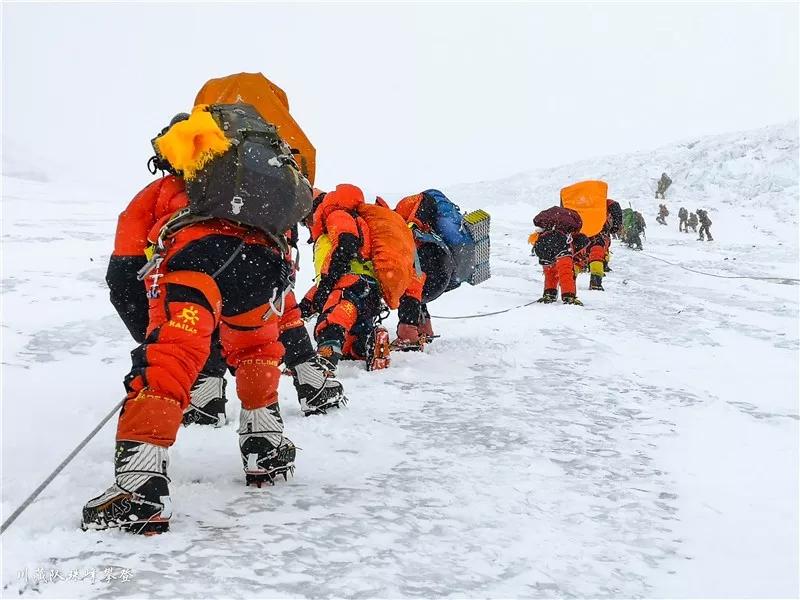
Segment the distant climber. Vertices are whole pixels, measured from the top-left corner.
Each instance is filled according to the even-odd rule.
[[[630,248],[638,250],[643,250],[641,236],[647,226],[641,213],[630,208],[626,208],[623,212],[623,231],[622,238],[625,244]]]
[[[656,191],[655,196],[656,199],[665,199],[665,193],[668,188],[671,185],[672,181],[666,173],[662,173],[661,177],[658,182]]]
[[[699,220],[700,225],[699,234],[699,241],[704,241],[704,234],[707,235],[708,241],[714,241],[710,231],[710,227],[712,222],[708,216],[707,211],[701,209],[697,209],[697,216]]]
[[[687,223],[687,233],[690,227],[694,233],[697,233],[698,219],[696,213],[690,213]]]
[[[681,207],[678,214],[679,220],[679,232],[688,232],[687,222],[688,218],[688,212],[685,207]]]
[[[663,225],[667,225],[665,218],[669,216],[669,212],[665,204],[659,204],[659,212],[656,220],[659,224]]]

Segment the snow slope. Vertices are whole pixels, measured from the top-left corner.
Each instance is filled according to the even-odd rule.
[[[389,370],[369,374],[353,363],[340,368],[352,404],[324,417],[302,419],[289,379],[280,384],[287,434],[302,448],[295,478],[269,489],[244,488],[237,449],[235,399],[224,429],[184,428],[170,454],[174,516],[170,534],[145,538],[113,532],[85,533],[78,529],[80,506],[111,482],[114,427],[109,424],[2,537],[2,595],[31,597],[566,597],[709,597],[798,596],[798,518],[798,134],[794,124],[707,138],[648,152],[611,157],[444,190],[465,208],[485,207],[493,216],[493,278],[481,286],[454,291],[430,306],[436,316],[472,315],[525,304],[542,293],[541,273],[525,244],[533,214],[556,202],[558,188],[581,178],[607,179],[612,196],[643,211],[649,223],[644,253],[616,247],[606,293],[579,291],[586,307],[536,304],[486,318],[434,320],[441,337],[423,354],[398,354]],[[132,343],[109,303],[103,279],[117,213],[136,190],[63,185],[23,164],[3,178],[3,300],[2,504],[4,519],[119,400]],[[677,208],[709,208],[716,242],[705,244],[677,231]],[[668,227],[657,226],[651,186],[664,170],[671,175]],[[734,277],[773,276],[774,281]]]

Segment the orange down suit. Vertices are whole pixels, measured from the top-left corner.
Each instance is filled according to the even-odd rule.
[[[424,288],[428,274],[421,269],[415,275],[402,298],[398,312],[399,323],[417,327],[423,325],[425,321],[429,321],[429,316],[426,304],[422,302]],[[421,193],[401,199],[394,210],[412,227],[426,233],[432,232],[436,216],[436,207],[435,202]],[[419,241],[415,239],[419,249]]]
[[[371,239],[370,228],[364,219],[356,213],[357,208],[364,203],[363,193],[355,186],[343,184],[327,194],[314,213],[311,229],[312,238],[317,242],[324,234],[330,239],[330,250],[322,263],[317,284],[307,293],[306,298],[320,315],[314,332],[320,347],[329,346],[342,355],[354,358],[362,358],[366,352],[366,338],[371,330],[373,318],[379,313],[381,302],[381,290],[367,258],[371,255]],[[323,257],[315,256],[315,262]]]
[[[590,242],[588,258],[589,263],[596,262],[603,262],[608,260],[611,243],[611,234],[615,234],[621,229],[622,223],[622,210],[619,204],[614,200],[608,198],[606,202],[607,208],[607,217],[606,222],[602,230],[596,235],[590,238]],[[596,274],[600,274],[598,265]]]
[[[555,293],[560,286],[562,295],[575,295],[576,290],[573,255],[574,251],[570,234],[555,230],[550,230],[540,233],[536,242],[536,253],[543,268],[545,292],[551,292]]]
[[[278,339],[282,323],[269,310],[268,301],[283,289],[282,266],[286,259],[263,232],[218,219],[186,225],[165,241],[161,263],[144,278],[149,302],[148,324],[144,342],[132,352],[132,369],[124,381],[127,393],[118,424],[117,439],[171,446],[189,402],[191,387],[209,355],[211,336],[218,327],[225,360],[236,372],[237,394],[244,408],[252,410],[277,403],[278,367],[285,351]],[[143,251],[147,237],[154,241],[166,220],[178,209],[188,205],[182,179],[169,176],[152,183],[139,193],[120,217],[114,253]],[[287,325],[297,318],[292,296],[283,315]],[[142,236],[149,224],[149,235]]]

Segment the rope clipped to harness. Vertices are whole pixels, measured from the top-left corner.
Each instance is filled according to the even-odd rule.
[[[294,273],[294,262],[291,260],[284,260],[281,265],[280,281],[281,285],[273,288],[271,296],[268,302],[269,308],[265,313],[262,319],[266,321],[272,316],[282,317],[286,309],[286,298],[290,292],[294,289],[295,282]],[[280,308],[274,303],[280,296]]]
[[[285,310],[285,301],[286,297],[291,290],[293,286],[287,287],[280,292],[280,310],[274,303],[274,302],[278,295],[278,287],[274,288],[271,296],[268,302],[270,308],[261,319],[266,321],[271,315],[275,315],[279,317],[283,317]]]

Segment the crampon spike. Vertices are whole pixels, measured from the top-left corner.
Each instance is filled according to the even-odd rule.
[[[276,485],[276,477],[282,475],[287,482],[289,474],[294,474],[294,465],[287,468],[267,473],[246,473],[246,486],[254,485],[258,488],[262,488],[262,485],[272,486]]]
[[[367,359],[367,370],[370,371],[383,369],[389,367],[390,361],[391,344],[389,339],[389,335],[386,329],[382,327],[377,327],[373,334],[374,338],[373,347]]]

